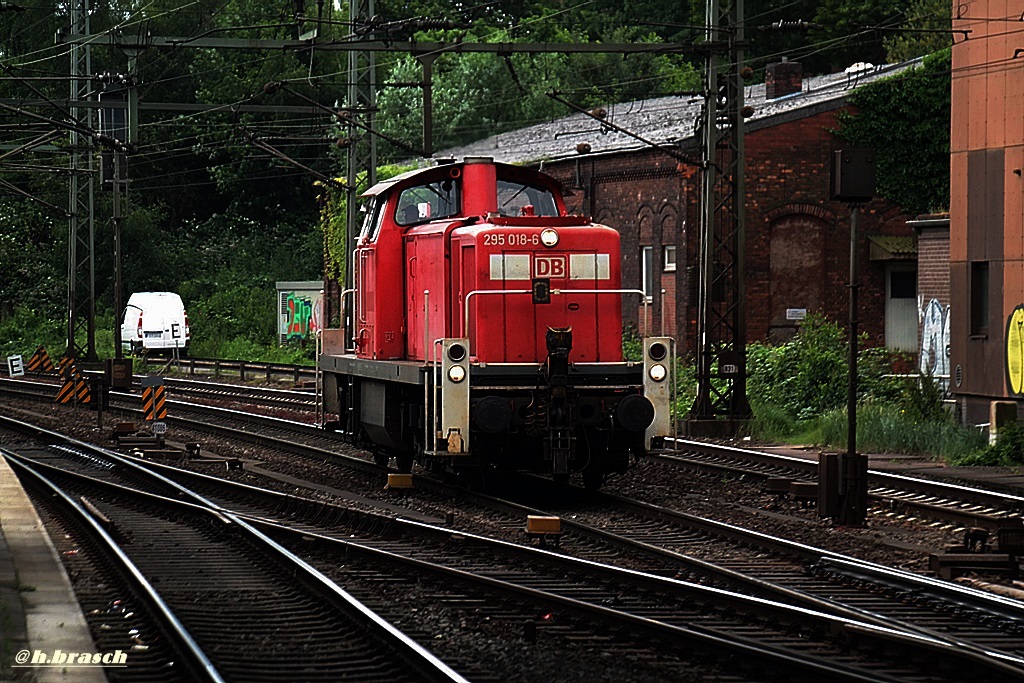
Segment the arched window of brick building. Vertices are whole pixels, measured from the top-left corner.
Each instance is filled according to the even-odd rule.
[[[785,342],[794,336],[803,317],[807,314],[821,309],[824,303],[822,277],[825,252],[825,223],[817,217],[799,213],[783,215],[770,224],[770,301],[768,337],[771,342]]]

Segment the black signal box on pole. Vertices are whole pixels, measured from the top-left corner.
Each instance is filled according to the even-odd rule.
[[[875,193],[876,165],[876,150],[867,148],[850,148],[852,149],[834,150],[831,167],[830,199],[858,203],[870,201]]]

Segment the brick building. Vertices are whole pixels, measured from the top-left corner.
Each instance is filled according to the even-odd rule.
[[[914,66],[910,64],[801,79],[799,63],[785,62],[769,67],[767,83],[746,88],[745,101],[756,110],[746,127],[746,225],[747,339],[781,341],[792,337],[804,315],[818,311],[844,326],[848,319],[849,233],[850,207],[828,199],[831,152],[846,145],[834,133],[837,113],[848,106],[848,93],[869,82]],[[646,314],[638,296],[624,303],[627,319],[641,329],[649,316],[653,332],[676,336],[685,354],[694,349],[700,184],[699,169],[680,163],[664,152],[611,129],[589,117],[578,115],[496,136],[442,154],[453,156],[489,156],[504,162],[538,165],[572,190],[572,209],[618,229],[622,235],[624,286],[644,289],[650,306]],[[863,206],[860,221],[860,330],[875,344],[917,351],[916,239],[901,209],[881,197]],[[676,97],[607,106],[604,120],[662,145],[670,145],[692,156],[700,156],[694,125],[700,114],[700,99]]]
[[[956,40],[952,49],[951,178],[950,198],[951,358],[952,390],[963,420],[970,423],[989,423],[994,406],[1009,400],[1010,413],[1024,414],[1024,275],[1024,117],[1024,65],[1019,34],[1006,28],[1019,22],[1019,10],[993,0],[965,0],[953,22],[953,31],[969,31],[970,40]]]

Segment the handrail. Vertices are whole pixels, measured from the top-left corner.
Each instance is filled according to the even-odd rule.
[[[355,340],[354,331],[356,327],[355,313],[357,288],[346,288],[340,292],[339,298],[341,303],[340,324],[344,325],[345,309],[345,299],[347,295],[352,295],[352,323],[347,332],[343,347],[345,351],[355,351]]]
[[[170,359],[163,367],[173,366],[178,372],[185,372],[191,376],[195,375],[197,369],[208,369],[214,377],[219,377],[225,371],[237,373],[240,380],[245,381],[250,373],[264,375],[267,381],[271,381],[275,377],[290,376],[295,384],[303,380],[315,380],[317,369],[315,365],[301,365],[240,360],[208,359],[187,357],[176,360]]]
[[[647,331],[649,327],[650,308],[651,304],[647,299],[644,291],[640,289],[550,289],[551,296],[566,294],[639,294],[642,298],[644,309],[644,330]],[[472,290],[466,296],[463,303],[464,309],[463,313],[464,323],[462,334],[472,342],[469,332],[469,327],[471,311],[470,302],[471,297],[478,294],[483,295],[532,294],[534,290],[512,290],[503,289],[499,290]],[[472,351],[471,347],[468,351]]]

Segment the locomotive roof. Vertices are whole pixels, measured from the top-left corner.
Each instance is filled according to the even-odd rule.
[[[496,166],[498,176],[513,177],[519,176],[542,177],[565,193],[560,182],[544,173],[530,168],[495,161],[489,157],[467,157],[463,161],[439,164],[406,172],[377,183],[359,196],[364,197],[374,197],[387,191],[394,186],[419,176],[435,172],[440,168],[460,167],[470,163],[488,163]]]

